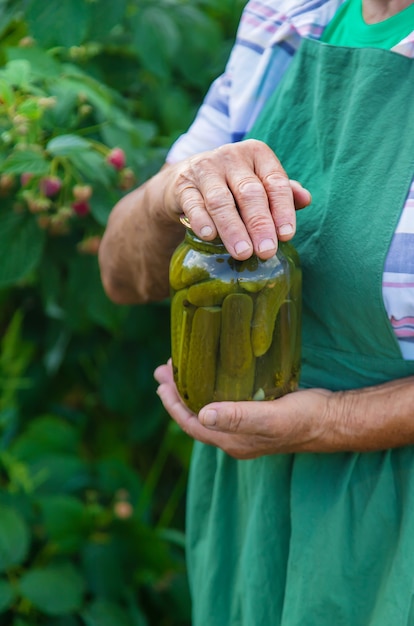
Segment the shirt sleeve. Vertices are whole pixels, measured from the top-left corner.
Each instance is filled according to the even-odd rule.
[[[321,25],[330,18],[325,16],[327,6],[336,5],[344,0],[292,0],[250,0],[246,4],[241,16],[235,42],[223,74],[213,82],[189,130],[178,138],[171,148],[167,156],[167,162],[173,163],[203,151],[210,150],[226,143],[240,141],[251,128],[263,106],[282,78],[300,44],[302,36],[318,36],[322,30]],[[323,12],[322,23],[316,13]],[[330,11],[334,13],[335,6]]]

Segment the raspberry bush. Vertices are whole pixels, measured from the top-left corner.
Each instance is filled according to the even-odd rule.
[[[154,392],[153,368],[169,356],[169,303],[123,308],[110,303],[101,286],[96,255],[109,212],[117,200],[159,168],[172,141],[189,125],[210,81],[224,66],[244,0],[1,0],[0,13],[0,302],[0,626],[190,626],[190,606],[184,558],[184,499],[191,444],[167,419]]]

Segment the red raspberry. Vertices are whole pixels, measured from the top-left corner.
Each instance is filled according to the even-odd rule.
[[[39,186],[41,193],[47,197],[53,197],[58,194],[62,186],[62,182],[61,179],[55,176],[51,176],[43,178],[40,182]]]
[[[107,162],[111,165],[117,170],[121,170],[125,167],[126,163],[126,157],[124,151],[120,148],[115,148],[110,151],[107,157]]]
[[[86,201],[77,201],[71,204],[74,211],[78,216],[83,217],[90,213],[90,206],[88,202]]]

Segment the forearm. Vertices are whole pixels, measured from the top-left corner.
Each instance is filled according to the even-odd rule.
[[[340,450],[359,451],[364,452],[405,446],[414,444],[414,376],[389,382],[381,385],[355,390],[335,393],[331,396],[326,427],[326,433],[330,440],[331,451]],[[331,437],[327,434],[331,431]]]
[[[170,173],[168,166],[140,187],[127,195],[115,206],[110,215],[107,227],[100,246],[99,259],[102,280],[105,290],[111,299],[119,304],[139,303],[163,299],[169,295],[168,280],[169,261],[172,253],[184,235],[184,229],[179,220],[179,215],[166,207],[165,190]]]

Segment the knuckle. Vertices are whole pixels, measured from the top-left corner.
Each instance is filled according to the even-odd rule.
[[[243,420],[243,414],[241,408],[235,403],[232,408],[232,410],[228,416],[228,427],[231,432],[238,432],[241,424]]]
[[[240,143],[240,145],[244,145],[246,147],[250,150],[251,149],[255,151],[258,150],[262,150],[263,148],[268,149],[268,146],[262,141],[254,138],[250,138]]]
[[[190,219],[197,213],[198,209],[202,208],[202,204],[199,197],[193,197],[188,195],[186,196],[182,196],[180,204],[182,210],[185,215]]]
[[[189,171],[186,169],[178,172],[176,180],[175,185],[177,196],[182,196],[186,192],[190,190],[194,190],[195,188],[194,180]]]
[[[244,179],[239,182],[237,186],[237,195],[240,199],[248,201],[249,200],[257,200],[262,201],[265,195],[265,191],[262,184],[258,181],[254,179]]]
[[[270,214],[267,210],[266,213],[260,212],[252,212],[245,220],[249,232],[256,233],[267,231],[271,225],[272,221],[270,217]]]
[[[228,208],[232,203],[232,195],[229,190],[223,187],[216,186],[214,187],[210,187],[205,193],[205,202],[207,207],[210,212],[215,213],[220,212]]]
[[[280,192],[285,192],[291,195],[292,191],[289,179],[284,173],[270,172],[272,173],[266,174],[263,178],[263,183],[272,188],[276,188]]]

